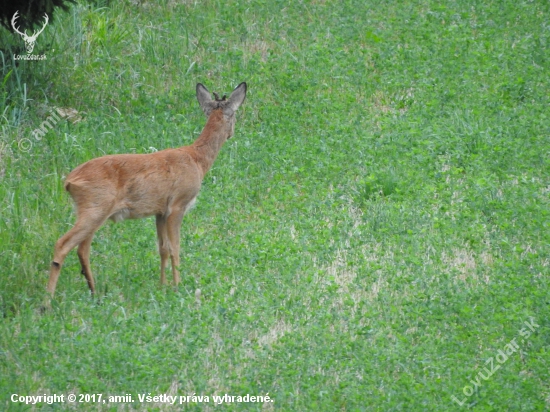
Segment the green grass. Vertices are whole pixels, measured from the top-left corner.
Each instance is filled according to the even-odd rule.
[[[2,31],[0,88],[0,410],[182,410],[180,406],[138,402],[138,395],[270,395],[272,403],[188,403],[184,410],[438,411],[468,409],[479,411],[541,411],[550,409],[550,284],[550,165],[550,4],[546,1],[359,1],[164,1],[79,4],[55,19],[38,38],[34,53],[47,55],[46,61],[10,61],[22,39]],[[178,290],[160,287],[154,218],[106,225],[97,232],[90,257],[100,296],[92,301],[74,251],[65,261],[52,310],[40,315],[54,243],[74,222],[73,206],[62,187],[63,177],[78,164],[103,154],[138,153],[190,144],[206,124],[193,92],[197,81],[220,93],[229,92],[243,80],[249,84],[247,99],[238,114],[235,136],[227,142],[205,180],[196,208],[184,219],[182,230],[182,282]],[[10,396],[45,394],[132,394],[134,403],[26,405],[11,402]],[[77,109],[81,122],[58,121],[40,141],[31,135],[55,107]],[[470,394],[471,383],[514,337],[520,348]],[[531,319],[539,326],[528,338],[520,333]]]

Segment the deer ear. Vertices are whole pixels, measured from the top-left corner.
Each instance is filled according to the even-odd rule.
[[[212,101],[210,93],[206,87],[200,83],[198,83],[196,87],[196,95],[199,103],[204,113],[208,116],[212,109],[210,104],[208,104]]]
[[[229,106],[234,113],[237,109],[238,109],[245,99],[246,95],[247,87],[247,83],[243,82],[237,86],[234,90],[229,98]]]

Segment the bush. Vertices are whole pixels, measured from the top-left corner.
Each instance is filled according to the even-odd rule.
[[[13,15],[19,10],[19,17],[17,21],[17,26],[20,31],[28,29],[32,29],[43,24],[45,12],[48,16],[51,23],[53,19],[54,9],[59,8],[66,10],[70,3],[74,3],[74,0],[0,0],[0,23],[10,31],[14,32],[11,22]]]

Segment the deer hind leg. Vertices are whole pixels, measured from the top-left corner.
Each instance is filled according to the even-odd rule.
[[[92,295],[95,294],[95,288],[93,276],[90,266],[90,260],[89,258],[90,254],[90,250],[93,237],[93,234],[87,238],[79,244],[77,252],[82,268],[81,273],[85,276]]]
[[[160,280],[162,285],[166,284],[165,270],[168,258],[170,254],[171,246],[169,238],[167,232],[167,227],[166,216],[162,215],[156,215],[156,222],[158,242],[159,252],[161,260],[161,275]]]
[[[56,242],[53,262],[51,266],[47,290],[53,298],[54,295],[62,264],[70,251],[75,247],[85,241],[90,241],[97,229],[104,223],[108,216],[108,213],[95,216],[83,215],[77,219],[77,221],[73,228],[70,230]]]

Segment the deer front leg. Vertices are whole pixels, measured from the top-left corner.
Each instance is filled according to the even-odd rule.
[[[180,263],[180,237],[181,225],[184,214],[191,208],[194,203],[195,199],[194,199],[186,205],[176,209],[167,217],[167,227],[168,235],[172,247],[171,250],[171,262],[174,285],[176,286],[180,283],[180,278],[178,270]]]
[[[160,281],[162,285],[166,284],[165,270],[168,258],[170,254],[171,246],[167,231],[166,217],[163,215],[156,215],[156,222],[158,242],[159,252],[161,260],[161,272]]]

